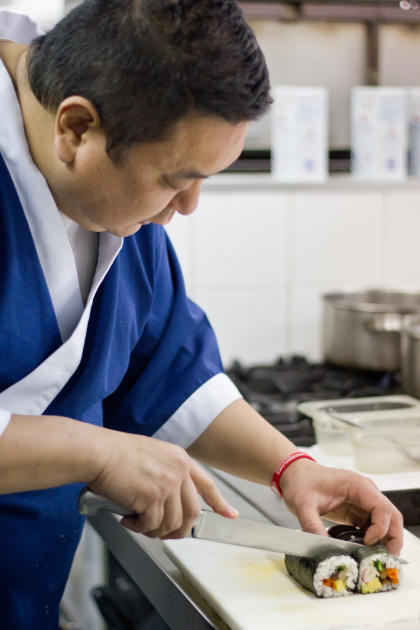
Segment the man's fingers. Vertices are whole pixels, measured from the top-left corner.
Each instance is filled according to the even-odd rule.
[[[388,531],[389,529],[391,518],[391,511],[383,508],[374,508],[371,513],[371,523],[365,533],[364,541],[366,545],[371,545],[381,541]]]
[[[386,547],[389,552],[398,556],[400,554],[402,547],[401,539],[397,534],[393,538],[391,531],[381,542]]]
[[[402,540],[401,531],[403,527],[403,520],[401,515],[392,504],[381,508],[376,508],[372,511],[371,518],[371,524],[366,531],[364,540],[365,544],[370,545],[379,542],[385,546],[390,552],[398,555],[402,547]]]
[[[403,519],[401,514],[396,508],[371,480],[358,474],[346,474],[347,480],[343,478],[342,487],[345,488],[344,503],[332,509],[335,518],[344,508],[346,512],[344,522],[350,522],[366,530],[364,544],[371,545],[380,542],[392,553],[398,554],[401,550],[403,538]],[[344,471],[335,471],[339,474],[336,477],[338,483]]]
[[[189,534],[199,514],[201,506],[199,499],[200,494],[208,505],[216,512],[226,517],[233,518],[238,517],[238,511],[229,504],[223,497],[208,473],[191,459],[189,462],[190,470],[177,492],[169,495],[164,504],[151,504],[138,516],[129,516],[122,519],[121,524],[134,531],[146,534],[151,537],[168,538],[180,538]]]
[[[403,535],[403,518],[401,514],[395,507],[378,489],[373,483],[369,484],[360,484],[357,499],[358,504],[369,514],[370,520],[370,524],[366,531],[364,540],[365,544],[371,545],[377,542],[384,544],[389,551],[397,554],[401,551]],[[372,509],[372,505],[376,506]]]
[[[164,515],[164,506],[159,503],[155,503],[148,506],[142,513],[137,516],[126,516],[119,522],[124,526],[137,533],[146,533],[154,530],[161,526]]]
[[[303,531],[324,536],[328,536],[327,531],[320,517],[317,509],[315,505],[311,503],[307,503],[300,505],[297,509],[296,515],[302,527]]]
[[[229,504],[224,498],[209,475],[195,462],[191,460],[190,474],[198,493],[201,495],[204,500],[214,511],[223,516],[230,518],[236,518],[239,514],[238,510]]]
[[[181,489],[181,496],[183,515],[182,523],[179,527],[168,532],[160,538],[166,539],[181,538],[189,535],[199,515],[201,507],[197,490],[191,478],[188,478],[184,483]]]
[[[181,497],[184,517],[182,526],[180,530],[178,530],[177,535],[183,537],[189,535],[200,513],[201,507],[199,496],[196,487],[191,478],[188,478],[184,483],[181,489]]]
[[[181,528],[183,521],[183,512],[182,505],[179,494],[171,494],[165,502],[162,515],[162,519],[158,527],[152,530],[143,531],[147,536],[153,538],[162,538],[171,532]]]

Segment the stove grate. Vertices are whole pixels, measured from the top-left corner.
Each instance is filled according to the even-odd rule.
[[[311,420],[297,410],[298,405],[304,401],[391,395],[403,393],[399,373],[377,372],[337,367],[330,364],[311,362],[305,357],[300,355],[293,355],[288,357],[280,357],[272,364],[246,367],[237,360],[227,369],[227,373],[250,404],[254,408],[269,422],[299,446],[311,446],[316,442]]]

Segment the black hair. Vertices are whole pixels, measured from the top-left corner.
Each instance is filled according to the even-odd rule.
[[[82,96],[91,101],[98,111],[107,139],[107,152],[114,160],[133,143],[159,140],[168,136],[177,122],[190,113],[218,116],[231,123],[255,120],[266,111],[271,103],[269,79],[264,57],[251,28],[247,23],[235,0],[85,0],[60,21],[53,29],[33,42],[29,51],[27,69],[30,88],[43,107],[55,112],[63,100],[72,95]]]

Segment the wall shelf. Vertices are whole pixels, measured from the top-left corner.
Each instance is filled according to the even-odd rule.
[[[260,2],[256,1],[244,1],[238,2],[249,19],[274,19],[288,21],[302,20],[352,22],[374,22],[400,24],[420,23],[420,8],[418,0],[358,0],[291,0],[287,1],[275,0],[269,1],[265,0]]]

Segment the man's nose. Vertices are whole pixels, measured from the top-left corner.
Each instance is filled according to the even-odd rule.
[[[202,180],[197,180],[192,183],[188,188],[177,193],[177,194],[172,200],[171,205],[179,214],[184,215],[188,215],[192,213],[197,207],[202,184]]]

